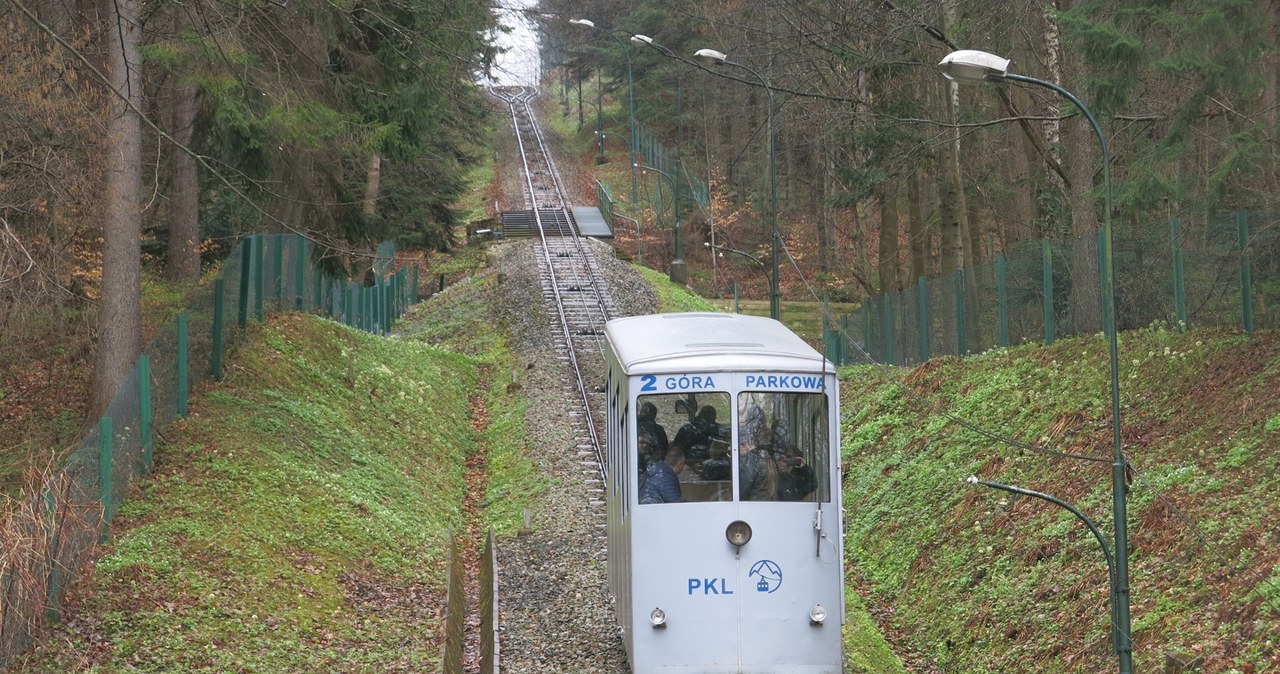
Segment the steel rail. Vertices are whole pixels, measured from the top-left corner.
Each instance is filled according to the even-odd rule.
[[[575,387],[584,412],[583,416],[602,482],[606,479],[604,451],[592,412],[591,401],[578,358],[576,344],[561,289],[561,284],[551,252],[539,206],[540,190],[534,187],[534,168],[530,159],[531,150],[527,147],[521,122],[522,117],[528,121],[527,127],[538,145],[533,150],[539,153],[546,170],[552,181],[550,189],[565,222],[571,222],[565,202],[563,186],[555,169],[547,143],[539,131],[529,103],[538,94],[535,88],[521,88],[518,93],[496,92],[498,96],[507,102],[511,115],[521,161],[527,200],[531,204],[541,243],[542,257],[548,271],[562,339],[564,340]],[[593,313],[589,320],[594,332],[596,315],[602,318],[597,334],[603,335],[603,321],[609,317],[594,275],[588,274],[589,282],[595,293],[598,314]],[[578,260],[593,260],[575,229],[570,229]],[[582,289],[580,264],[571,266],[571,274]],[[559,244],[561,249],[567,248],[563,240]]]

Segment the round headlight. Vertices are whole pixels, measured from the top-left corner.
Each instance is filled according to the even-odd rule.
[[[726,537],[729,542],[736,546],[740,546],[744,545],[751,540],[752,534],[751,527],[744,521],[738,520],[729,524],[726,530]]]
[[[810,608],[809,615],[811,624],[819,625],[822,624],[827,616],[827,610],[820,604],[815,604]]]
[[[666,616],[664,611],[660,608],[655,608],[650,612],[649,617],[651,624],[655,627],[664,627],[666,623]]]

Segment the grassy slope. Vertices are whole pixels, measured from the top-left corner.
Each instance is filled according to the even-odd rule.
[[[167,432],[155,475],[119,511],[111,540],[87,587],[79,589],[55,635],[13,671],[177,671],[190,672],[419,671],[433,666],[440,652],[437,606],[443,595],[443,553],[448,528],[459,526],[463,461],[479,444],[467,421],[469,397],[480,381],[472,359],[419,345],[371,336],[311,317],[284,315],[259,328],[234,357],[226,381],[196,397],[190,418]]]
[[[1028,444],[1105,458],[1111,455],[1108,371],[1105,341],[1095,337],[1062,341],[1050,347],[1024,346],[966,359],[940,358],[911,371],[858,367],[844,370],[847,549],[879,591],[893,599],[898,618],[945,671],[1105,671],[1115,666],[1108,642],[1107,576],[1102,552],[1082,524],[1069,513],[1046,502],[965,484],[968,475],[1049,493],[1079,507],[1111,535],[1110,465],[1052,458],[1003,445],[924,410],[884,376],[899,377],[926,396],[929,404]],[[1280,538],[1273,522],[1280,500],[1280,335],[1273,332],[1246,337],[1219,332],[1178,333],[1155,328],[1122,335],[1121,380],[1124,443],[1130,462],[1140,470],[1129,495],[1135,671],[1160,671],[1168,650],[1204,655],[1206,672],[1280,672]]]

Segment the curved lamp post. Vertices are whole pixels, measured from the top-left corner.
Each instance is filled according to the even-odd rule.
[[[599,153],[595,163],[600,164],[605,163],[604,157],[605,143],[606,136],[614,136],[626,142],[630,142],[628,138],[620,134],[609,131],[605,131],[600,127],[597,132],[597,136],[599,149]]]
[[[1113,616],[1114,644],[1121,674],[1132,674],[1132,644],[1130,630],[1130,607],[1129,586],[1125,460],[1122,448],[1118,364],[1118,349],[1112,242],[1112,186],[1109,151],[1105,136],[1092,112],[1072,93],[1056,84],[1035,78],[1008,72],[1011,61],[989,53],[976,50],[959,50],[949,54],[937,65],[947,79],[961,82],[1006,80],[1026,83],[1051,89],[1073,103],[1087,119],[1099,141],[1102,153],[1105,199],[1103,228],[1101,246],[1100,273],[1104,327],[1109,343],[1113,457],[1112,476],[1114,531]]]
[[[966,482],[1012,493],[1029,496],[1047,501],[1065,509],[1079,519],[1089,530],[1097,541],[1104,555],[1107,565],[1110,594],[1111,619],[1113,638],[1113,644],[1117,644],[1120,633],[1119,624],[1116,615],[1119,606],[1117,602],[1117,592],[1116,569],[1113,556],[1104,536],[1095,523],[1076,507],[1051,495],[1040,492],[1002,483],[980,480],[976,475],[971,475]]]
[[[728,247],[708,242],[704,242],[704,246],[713,250],[727,252],[738,255],[751,261],[760,267],[761,271],[765,274],[767,279],[771,278],[769,275],[769,268],[757,257],[746,252]]]
[[[776,113],[772,86],[759,72],[743,64],[728,60],[727,54],[711,49],[699,49],[694,56],[699,62],[709,65],[726,65],[738,67],[750,73],[761,82],[768,94],[768,130],[770,205],[769,223],[772,230],[770,292],[770,317],[776,320],[780,320],[780,294],[778,273],[780,254],[780,236],[777,220],[776,140]]]
[[[670,281],[684,285],[687,280],[686,265],[682,258],[682,227],[678,205],[673,200],[674,224],[674,256],[669,273]],[[635,164],[634,168],[653,171],[665,177],[672,185],[673,197],[678,194],[676,179],[666,172],[654,167]]]
[[[704,242],[704,246],[713,251],[722,251],[732,253],[747,259],[755,263],[766,277],[767,281],[771,280],[769,269],[759,258],[746,252],[710,242]],[[733,285],[734,293],[734,309],[735,313],[739,313],[738,284],[735,280]],[[711,255],[713,263],[713,270],[716,256],[714,252]]]
[[[628,103],[630,134],[630,163],[632,167],[631,181],[632,195],[631,202],[633,206],[638,202],[638,195],[636,168],[636,154],[638,145],[634,95],[634,85],[631,54],[626,42],[617,35],[626,31],[614,30],[606,31],[597,28],[593,21],[586,19],[570,19],[568,23],[598,30],[607,34],[614,39],[622,46],[627,64]],[[599,156],[603,158],[603,148]]]

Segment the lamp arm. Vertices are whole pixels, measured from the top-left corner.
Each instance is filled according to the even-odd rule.
[[[1014,73],[1005,73],[1000,79],[1030,83],[1051,89],[1069,100],[1081,111],[1091,126],[1099,142],[1102,154],[1104,177],[1105,207],[1105,217],[1109,222],[1112,212],[1112,184],[1110,176],[1110,162],[1109,148],[1106,138],[1097,120],[1091,111],[1079,98],[1069,91],[1054,83],[1049,81]]]
[[[1113,633],[1120,628],[1116,619],[1117,604],[1116,597],[1116,576],[1112,553],[1106,542],[1105,538],[1094,522],[1074,506],[1051,495],[1040,492],[1002,483],[981,480],[971,475],[968,482],[1012,493],[1024,495],[1048,501],[1065,509],[1074,515],[1086,526],[1096,539],[1106,559],[1111,598],[1112,625]],[[1118,645],[1118,638],[1112,645]]]

